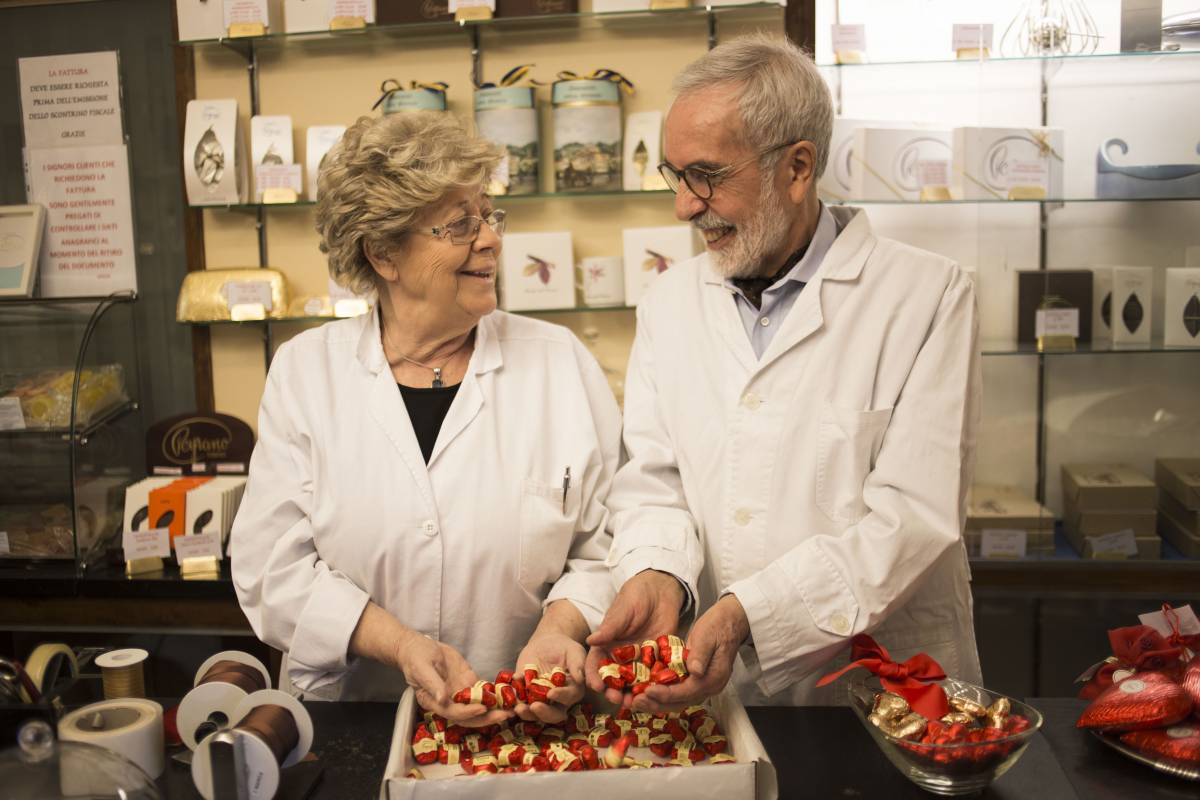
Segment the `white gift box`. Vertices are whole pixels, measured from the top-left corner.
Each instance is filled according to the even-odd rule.
[[[692,257],[696,252],[694,232],[690,226],[678,225],[664,227],[630,228],[623,230],[625,305],[635,306],[658,275],[675,265]]]
[[[152,490],[164,487],[174,481],[176,477],[149,477],[128,486],[125,491],[124,519],[123,530],[127,532],[139,530],[147,530],[153,527],[149,518],[149,495]]]
[[[176,12],[178,23],[178,37],[182,41],[223,38],[226,34],[226,28],[223,22],[222,3],[218,0],[175,0]]]
[[[1005,128],[963,127],[953,129],[952,195],[957,200],[989,200],[1025,197],[1059,198],[1063,197],[1064,149],[1064,131],[1058,128],[1022,127]]]
[[[346,129],[345,125],[330,125],[326,126],[312,126],[307,129],[306,138],[306,154],[307,192],[310,200],[316,200],[319,171],[322,162],[329,150],[340,140]]]
[[[818,184],[819,195],[830,200],[844,201],[851,199],[854,191],[852,180],[856,165],[853,160],[855,130],[864,127],[885,127],[881,121],[838,117],[834,120],[828,158],[824,172]]]
[[[226,542],[243,494],[247,478],[239,476],[218,476],[188,491],[186,497],[184,534],[219,533],[222,545]]]
[[[857,200],[916,202],[920,199],[921,186],[918,161],[950,160],[951,156],[950,133],[943,130],[907,128],[886,128],[866,126],[857,128],[854,133],[851,157],[854,170],[851,175],[852,197]]]
[[[1111,341],[1113,336],[1112,327],[1112,267],[1098,267],[1092,269],[1094,275],[1093,280],[1093,300],[1092,309],[1093,319],[1091,328],[1093,341],[1100,340]]]
[[[1151,340],[1153,284],[1153,269],[1149,267],[1114,267],[1112,282],[1112,339],[1114,344],[1148,344]]]
[[[291,117],[286,115],[272,116],[259,115],[251,117],[251,151],[252,163],[256,165],[267,164],[289,164],[294,162],[294,156]]]
[[[230,99],[192,100],[187,105],[184,141],[184,164],[185,184],[190,205],[224,205],[245,202],[248,184],[245,155],[236,100]]]
[[[572,238],[570,232],[506,233],[501,256],[500,277],[500,306],[509,311],[543,310],[575,307],[575,300]]]
[[[461,766],[436,764],[420,767],[424,780],[408,778],[408,773],[418,766],[412,752],[411,740],[419,712],[412,688],[407,689],[400,702],[379,800],[422,800],[428,798],[447,800],[486,797],[501,800],[554,800],[574,796],[607,798],[648,797],[658,800],[692,800],[696,798],[721,798],[725,800],[770,800],[778,796],[775,770],[744,709],[730,688],[707,701],[711,712],[727,738],[727,752],[737,760],[732,763],[716,765],[704,762],[692,767],[656,769],[620,769],[568,772],[532,772],[503,775],[462,776]],[[628,751],[635,758],[659,761],[647,748],[635,747]]]
[[[1200,347],[1200,268],[1168,268],[1165,272],[1164,315],[1164,344],[1168,346],[1183,346]]]
[[[628,191],[641,191],[655,187],[663,181],[657,171],[658,164],[662,161],[661,152],[661,140],[663,116],[661,111],[632,112],[625,120],[624,146],[622,163],[623,173],[623,190]]]
[[[577,283],[584,305],[590,307],[603,307],[622,306],[625,301],[622,261],[621,257],[589,257],[581,260],[578,267],[579,273]]]

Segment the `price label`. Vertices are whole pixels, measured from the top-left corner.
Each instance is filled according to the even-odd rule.
[[[15,397],[0,398],[0,430],[24,430],[26,426],[19,398]]]
[[[302,191],[302,167],[298,164],[265,164],[256,166],[257,193],[260,199],[270,190],[288,190],[297,195]]]
[[[122,546],[124,553],[125,560],[130,561],[141,558],[160,557],[169,557],[171,552],[169,530],[165,528],[132,531],[126,530],[123,534]]]
[[[1039,188],[1047,192],[1049,188],[1049,165],[1047,159],[1014,159],[1008,163],[1008,169],[1004,176],[1006,188]]]
[[[0,555],[6,555],[11,553],[8,535],[6,531],[0,531]]]
[[[329,13],[330,21],[341,18],[356,18],[371,22],[371,0],[333,0],[329,4]]]
[[[1087,537],[1087,541],[1091,544],[1093,558],[1122,559],[1136,556],[1138,551],[1134,533],[1130,528],[1124,530],[1098,536]]]
[[[832,32],[832,48],[835,52],[866,51],[865,24],[835,24],[831,26]]]
[[[227,281],[222,288],[228,304],[231,309],[236,305],[249,305],[258,304],[262,306],[265,311],[270,311],[272,307],[271,284],[266,281]]]
[[[1049,336],[1067,336],[1078,338],[1079,334],[1079,309],[1040,309],[1035,312],[1035,336],[1039,338]]]
[[[981,537],[981,557],[986,558],[1025,558],[1027,551],[1027,534],[1026,530],[1008,529],[983,529]]]
[[[952,50],[986,49],[991,50],[993,38],[993,24],[953,24]]]
[[[485,8],[495,12],[495,8],[496,4],[495,0],[449,0],[448,5],[448,13],[456,13],[460,10],[478,8]]]
[[[931,160],[917,159],[916,166],[919,183],[921,187],[948,186],[950,174],[950,160],[936,159]]]
[[[1173,609],[1172,613],[1179,627],[1179,633],[1184,636],[1191,636],[1200,634],[1200,622],[1189,604],[1181,607]],[[1164,611],[1139,614],[1139,621],[1155,630],[1165,637],[1169,637],[1175,632]]]
[[[220,559],[222,555],[219,531],[212,532],[177,536],[174,540],[174,545],[177,559],[181,560],[189,558],[214,557]]]

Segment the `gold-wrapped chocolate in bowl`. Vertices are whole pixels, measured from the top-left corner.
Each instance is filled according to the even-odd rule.
[[[185,277],[177,302],[177,321],[184,322],[242,321],[267,318],[278,319],[286,318],[288,314],[289,296],[286,280],[280,271],[269,268],[237,268],[233,269],[211,269],[189,272]]]
[[[929,719],[912,711],[903,697],[883,690],[878,677],[868,676],[850,686],[851,705],[889,761],[917,785],[931,793],[950,796],[968,794],[981,790],[1012,767],[1042,724],[1041,713],[1028,705],[969,683],[948,678],[937,682],[945,692],[951,710],[938,719]]]

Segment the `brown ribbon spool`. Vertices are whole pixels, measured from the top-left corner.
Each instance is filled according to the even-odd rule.
[[[277,763],[281,765],[299,742],[300,734],[291,711],[281,706],[272,704],[265,704],[253,708],[237,725],[235,729],[255,736],[264,742],[275,756]]]
[[[212,682],[222,682],[234,685],[249,694],[267,688],[262,673],[253,666],[230,660],[221,660],[211,666],[196,685]]]

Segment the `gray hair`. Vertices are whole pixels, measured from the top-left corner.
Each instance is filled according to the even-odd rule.
[[[823,174],[828,160],[833,120],[833,106],[829,90],[818,68],[807,54],[789,41],[758,33],[737,38],[718,46],[684,68],[673,82],[672,89],[677,97],[722,84],[736,84],[741,88],[739,105],[747,139],[755,149],[762,150],[788,142],[811,141],[816,149],[815,173],[818,178]],[[782,156],[778,152],[763,162],[772,166]]]

